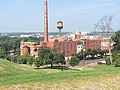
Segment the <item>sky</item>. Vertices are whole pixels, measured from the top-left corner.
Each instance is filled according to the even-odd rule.
[[[96,24],[102,17],[107,16],[113,16],[112,26],[113,30],[117,30],[120,29],[120,0],[48,0],[48,4],[49,20],[49,32],[58,32],[58,30],[56,26],[58,20],[62,20],[64,25],[62,31],[63,32],[73,32],[77,30],[78,29],[82,32],[89,32],[94,31],[94,24]],[[44,30],[44,0],[0,0],[0,32],[43,32]]]

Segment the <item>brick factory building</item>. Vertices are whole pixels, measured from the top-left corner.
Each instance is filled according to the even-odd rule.
[[[81,36],[81,34],[77,32],[78,33],[75,33],[68,37],[67,36],[63,36],[55,38],[51,37],[48,37],[48,13],[47,4],[47,0],[44,0],[44,42],[40,42],[40,46],[37,42],[25,42],[21,41],[20,46],[20,51],[21,55],[24,55],[28,53],[32,56],[37,57],[38,57],[38,52],[40,47],[44,47],[44,46],[52,48],[53,47],[57,47],[57,51],[59,52],[63,52],[66,58],[67,58],[71,57],[74,52],[78,53],[81,52],[82,48],[83,50],[83,44],[85,48],[85,50],[92,49],[92,50],[97,49],[101,49],[101,38],[99,36],[95,37],[91,36]]]
[[[66,57],[71,57],[74,52],[80,52],[82,49],[82,42],[78,41],[64,42],[41,42],[39,46],[37,42],[25,42],[21,41],[20,46],[21,55],[26,55],[28,52],[31,56],[38,57],[38,53],[40,46],[42,47],[46,47],[44,46],[49,47],[51,47],[49,48],[55,47],[58,52],[63,52],[65,57],[68,58]]]
[[[93,50],[97,49],[101,49],[101,38],[100,40],[98,39],[99,40],[93,39],[85,39],[84,42],[85,50],[87,51],[89,49]]]
[[[20,46],[20,51],[21,55],[24,55],[29,54],[34,57],[38,57],[38,51],[40,47],[40,44],[39,46],[37,42],[25,42],[21,41]]]

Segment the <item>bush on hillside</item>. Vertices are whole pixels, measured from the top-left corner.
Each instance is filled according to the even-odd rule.
[[[72,58],[70,60],[69,64],[73,67],[79,64],[79,61],[77,57],[76,56],[72,56]]]
[[[27,61],[27,64],[31,66],[33,65],[33,57],[29,56],[26,57]]]
[[[27,60],[25,56],[19,56],[17,62],[17,63],[22,64],[27,64]]]
[[[0,51],[0,58],[4,58],[4,52],[1,48]]]
[[[118,59],[117,59],[115,63],[115,67],[120,67],[120,58]]]
[[[113,63],[115,64],[117,59],[119,59],[120,57],[120,51],[115,51],[112,53]]]
[[[40,58],[36,58],[34,62],[34,65],[38,68],[43,65],[43,60]]]
[[[15,63],[17,63],[17,60],[18,56],[10,55],[9,54],[6,58],[6,59]]]

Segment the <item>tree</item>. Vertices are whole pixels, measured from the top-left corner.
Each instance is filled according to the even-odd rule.
[[[53,66],[53,64],[55,60],[54,58],[54,54],[51,50],[51,53],[49,55],[49,61],[51,65],[51,69]]]
[[[113,59],[113,64],[117,63],[116,62],[116,60],[120,58],[120,51],[116,51],[118,50],[114,51],[112,55]]]
[[[120,50],[120,30],[115,33],[115,36],[112,37],[112,40],[116,43],[114,45],[114,49],[112,49],[116,51]]]
[[[19,56],[17,60],[17,63],[22,64],[27,64],[27,60],[25,56]]]
[[[88,56],[91,55],[91,58],[94,59],[94,56],[96,51],[89,49],[88,48],[87,53]]]
[[[112,37],[112,40],[115,42],[113,52],[113,56],[112,54],[113,58],[113,63],[114,63],[116,67],[120,67],[120,30],[119,30],[114,34],[116,35]]]
[[[114,51],[112,55],[113,57],[113,65],[114,63],[116,67],[120,67],[120,50],[116,51],[118,50]]]
[[[64,59],[64,54],[60,52],[61,53],[56,53],[55,57],[54,57],[56,65],[57,64],[61,64],[62,69],[61,67],[62,72],[64,67],[63,66],[65,63],[66,65],[65,57]]]
[[[115,63],[115,67],[120,67],[120,58],[118,58]]]
[[[95,23],[95,28],[102,30],[105,34],[108,39],[109,39],[108,48],[110,55],[110,59],[112,65],[113,61],[112,63],[112,57],[111,44],[112,41],[110,33],[112,30],[112,26],[111,28],[112,22],[112,18],[114,17],[110,16],[104,16],[96,25]]]
[[[99,53],[102,59],[104,57],[102,56],[106,56],[106,53],[110,52],[107,50],[100,50]]]
[[[27,57],[26,55],[27,63],[28,64],[31,66],[33,65],[33,56],[32,58],[29,54]]]
[[[46,47],[40,47],[38,55],[39,58],[44,60],[44,64],[43,62],[44,65],[49,64],[49,59],[50,61],[49,57],[51,50],[50,48]]]
[[[79,64],[79,61],[77,57],[76,56],[72,56],[70,60],[69,64],[73,67]]]
[[[82,50],[82,51],[77,54],[77,56],[79,59],[80,60],[84,59],[82,58],[86,59],[87,53],[87,52]]]
[[[41,58],[36,58],[34,61],[35,66],[39,68],[39,67],[43,65],[43,59]]]
[[[0,58],[4,58],[4,52],[1,48],[0,51]]]

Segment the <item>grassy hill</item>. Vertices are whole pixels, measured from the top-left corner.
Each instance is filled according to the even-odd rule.
[[[120,80],[120,68],[118,67],[102,65],[103,66],[86,67],[82,67],[83,69],[83,71],[71,70],[64,70],[63,72],[59,70],[51,69],[33,69],[31,66],[25,65],[16,64],[3,59],[0,59],[0,90],[3,89],[14,90],[12,89],[18,88],[21,90],[25,89],[27,90],[35,88],[33,89],[36,90],[48,90],[51,88],[53,88],[53,90],[62,90],[60,89],[70,90],[76,88],[75,90],[95,90],[95,88],[97,88],[102,87],[101,85],[103,84],[103,89],[108,88],[105,90],[107,90],[110,88],[114,89],[119,88],[118,90],[120,89],[120,84],[119,86]],[[92,84],[93,88],[91,86]],[[84,84],[84,88],[83,86]],[[86,68],[88,69],[85,69]],[[108,83],[110,84],[107,84]]]

